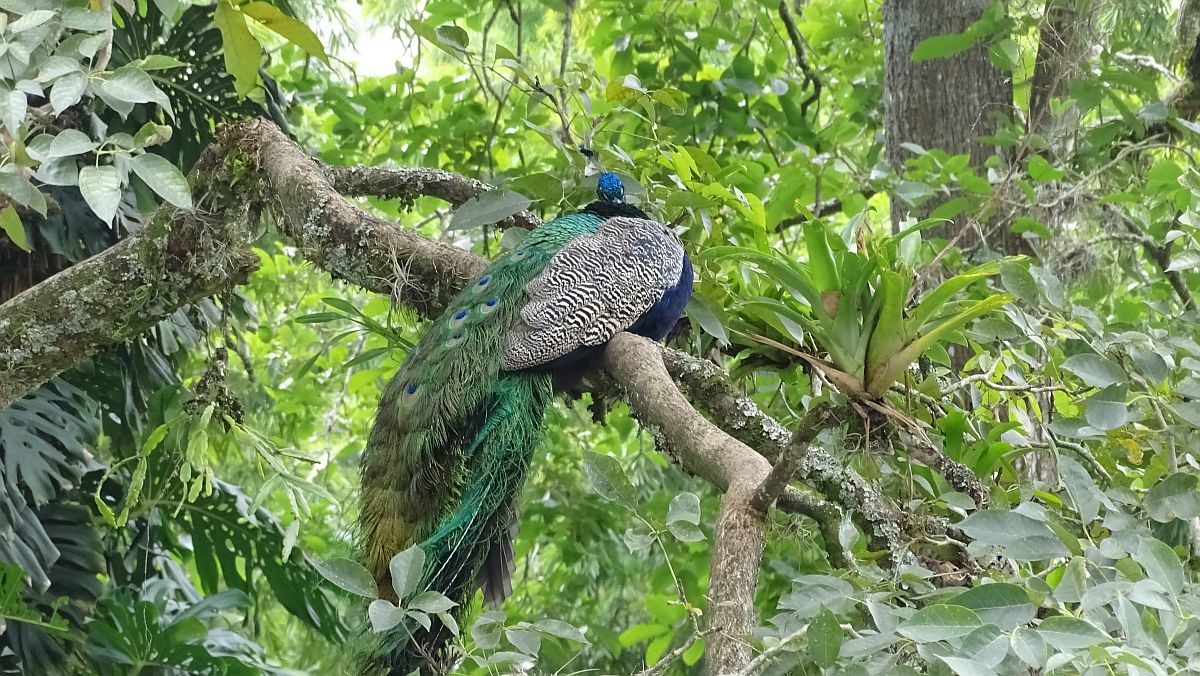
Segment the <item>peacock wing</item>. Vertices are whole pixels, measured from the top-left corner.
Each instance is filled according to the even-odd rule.
[[[684,250],[680,241],[668,227],[655,221],[628,217],[616,217],[605,220],[594,232],[575,237],[553,256],[543,271],[526,285],[528,301],[520,310],[521,321],[507,334],[501,366],[507,370],[518,370],[546,364],[584,346],[599,346],[629,327],[679,281],[683,270]]]

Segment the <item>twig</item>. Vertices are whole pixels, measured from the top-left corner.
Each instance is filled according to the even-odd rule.
[[[705,635],[712,632],[707,630],[705,631],[691,634],[687,641],[658,660],[654,665],[636,673],[634,676],[657,676],[667,672],[670,667],[701,638]]]
[[[559,73],[559,79],[565,78],[572,40],[574,6],[576,0],[564,0],[563,37],[560,56]]]
[[[99,11],[105,15],[110,19],[108,26],[104,33],[105,39],[99,50],[96,61],[93,67],[93,72],[99,72],[105,70],[111,58],[113,44],[114,30],[111,18],[113,0],[100,0],[99,5]]]
[[[804,50],[802,37],[792,16],[786,0],[780,0],[778,7],[778,13],[785,26],[795,54],[797,64],[805,79],[803,88],[812,87],[813,91],[800,105],[801,114],[806,117],[811,104],[818,100],[822,90],[822,83],[809,64]]]
[[[790,643],[806,634],[809,624],[779,639],[779,642],[775,645],[767,648],[748,663],[745,667],[739,674],[739,676],[751,676],[756,673],[765,666],[770,659],[787,648]]]

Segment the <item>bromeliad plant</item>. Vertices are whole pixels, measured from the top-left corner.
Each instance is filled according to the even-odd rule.
[[[999,273],[1002,260],[987,262],[944,281],[910,305],[909,298],[915,279],[914,266],[920,243],[920,230],[931,222],[923,222],[894,235],[879,237],[869,235],[862,217],[855,217],[840,237],[832,237],[824,224],[814,219],[803,226],[809,261],[799,262],[778,252],[767,253],[737,246],[716,247],[706,251],[701,259],[745,261],[754,265],[790,294],[799,304],[761,297],[741,303],[743,310],[781,328],[799,340],[806,334],[830,359],[822,360],[753,333],[749,336],[795,355],[821,369],[830,381],[848,394],[865,399],[877,399],[892,386],[923,353],[976,318],[1013,300],[1009,294],[993,293],[980,300],[956,300],[956,296],[972,283]]]

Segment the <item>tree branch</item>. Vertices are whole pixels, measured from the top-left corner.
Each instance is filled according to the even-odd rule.
[[[388,199],[399,199],[409,207],[419,197],[433,197],[441,199],[456,207],[471,198],[496,188],[487,183],[442,170],[423,168],[354,166],[350,167],[325,167],[324,172],[335,190],[343,196],[373,196]],[[497,224],[500,228],[509,225],[531,229],[541,224],[541,220],[527,211],[523,211]]]
[[[667,368],[693,400],[714,418],[720,427],[745,444],[763,454],[768,461],[775,462],[792,441],[792,435],[777,422],[762,412],[755,403],[738,390],[725,370],[713,363],[695,358],[673,349],[662,348],[663,358]],[[809,483],[838,504],[850,510],[855,521],[871,540],[873,546],[885,548],[897,563],[909,559],[907,534],[912,528],[909,515],[889,499],[876,491],[862,476],[816,444],[809,444],[798,462],[797,477]]]
[[[795,54],[797,65],[805,78],[804,87],[812,86],[813,92],[801,102],[801,114],[806,116],[809,107],[819,99],[822,89],[822,83],[809,64],[803,45],[803,39],[796,25],[786,0],[780,0],[778,7],[778,14],[784,24]]]

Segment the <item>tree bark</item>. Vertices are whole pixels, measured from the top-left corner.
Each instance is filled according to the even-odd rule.
[[[928,149],[938,148],[952,154],[968,154],[973,168],[980,171],[995,149],[978,138],[995,133],[1012,113],[1012,79],[989,61],[986,47],[979,45],[953,56],[916,62],[911,59],[912,50],[922,41],[935,36],[963,32],[983,15],[992,0],[884,0],[884,80],[886,156],[895,171],[903,171],[905,161],[913,155],[901,144],[915,144]],[[893,197],[892,218],[894,232],[908,216],[919,220],[927,217],[938,204],[934,199],[914,208]],[[1020,248],[1019,237],[1005,232],[999,242],[987,242],[991,247],[1003,252],[1015,252]],[[951,238],[958,232],[961,224],[947,223],[927,230],[932,237]],[[978,233],[968,231],[958,245],[964,249],[975,249],[980,243]]]

